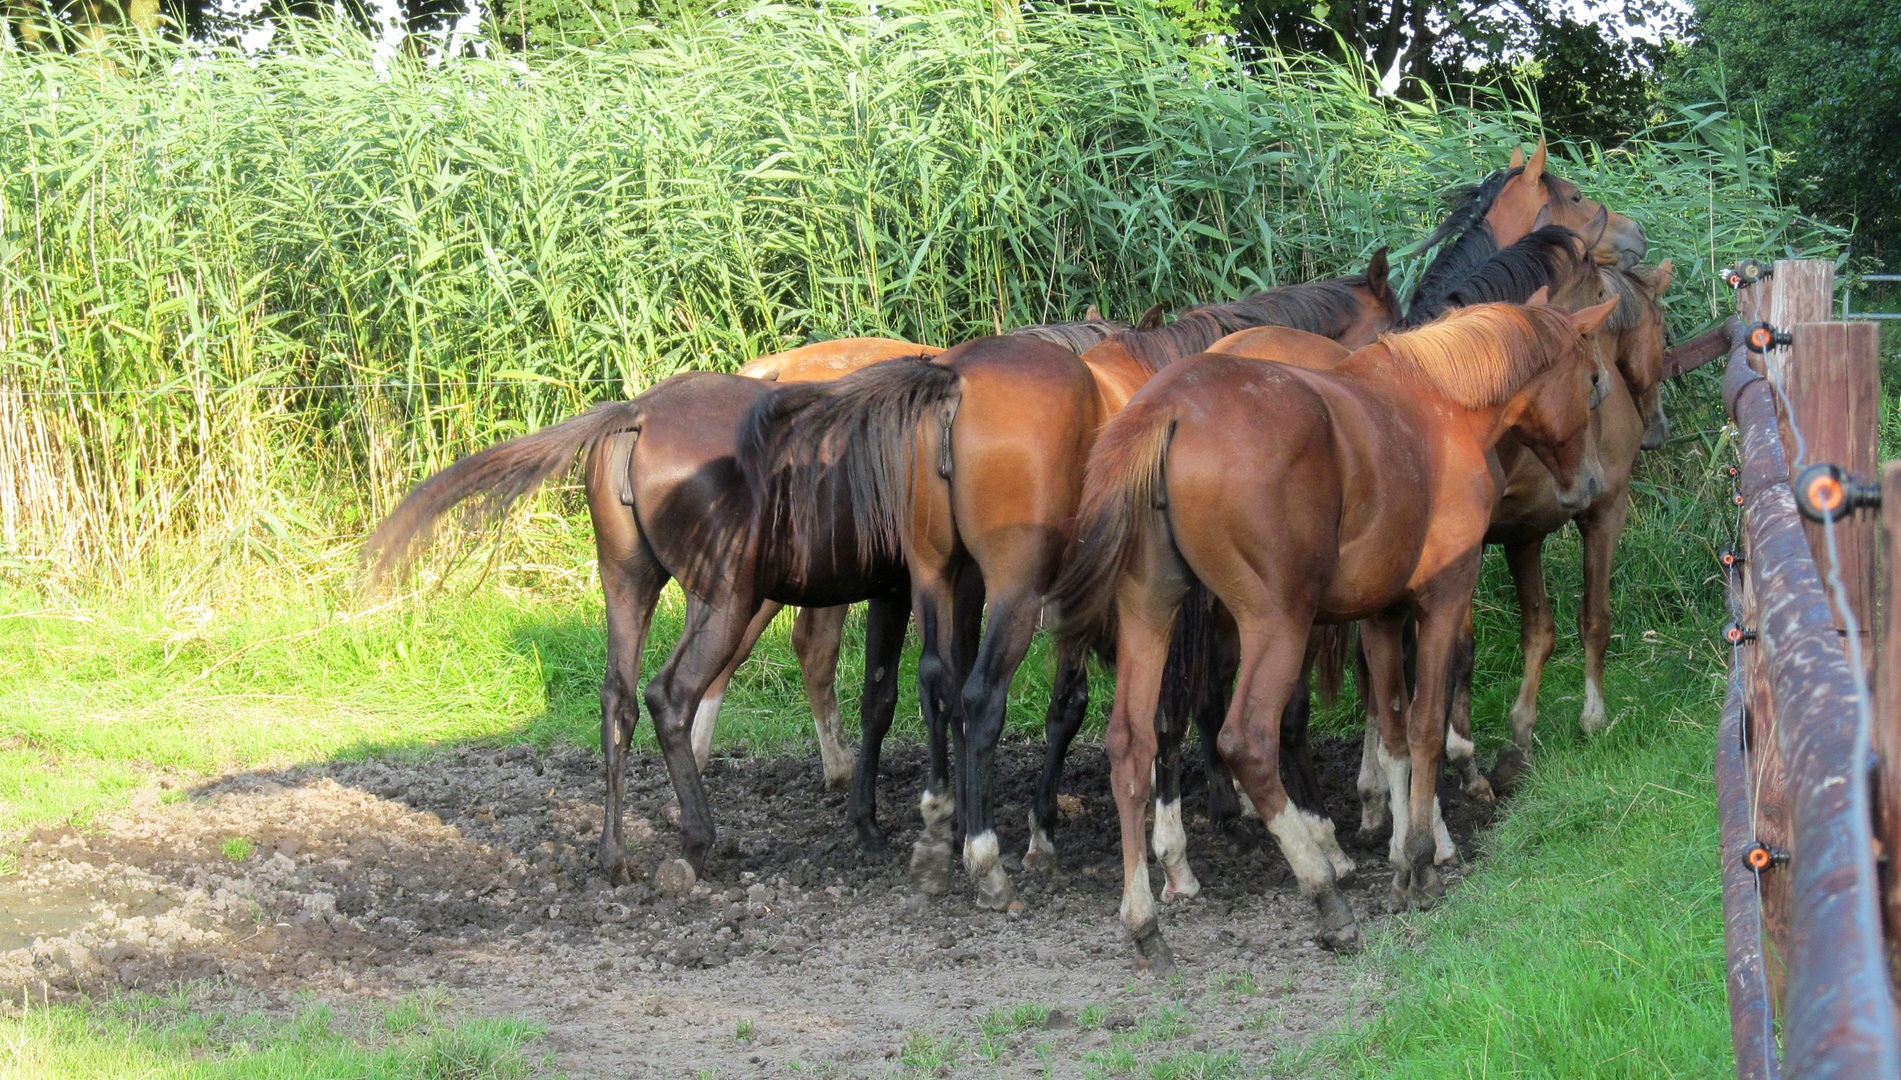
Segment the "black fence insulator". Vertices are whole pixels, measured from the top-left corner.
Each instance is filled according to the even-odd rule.
[[[1745,497],[1740,491],[1732,494],[1731,500],[1734,505],[1739,506],[1745,505],[1746,501]]]
[[[1752,628],[1745,627],[1738,623],[1732,623],[1725,626],[1723,632],[1724,640],[1733,645],[1737,645],[1757,639],[1757,631]]]
[[[1815,463],[1802,470],[1795,483],[1794,494],[1797,509],[1805,519],[1818,523],[1843,520],[1859,509],[1879,509],[1883,503],[1879,483],[1858,479],[1832,463]]]
[[[1790,855],[1787,851],[1759,841],[1753,841],[1743,849],[1742,857],[1746,867],[1759,874],[1773,868],[1785,865],[1789,862]]]
[[[1766,322],[1758,322],[1750,325],[1745,332],[1745,342],[1749,351],[1760,354],[1775,348],[1786,348],[1792,344],[1792,335],[1788,332],[1777,328]]]
[[[1734,265],[1724,267],[1718,276],[1733,289],[1738,289],[1746,285],[1753,284],[1772,275],[1772,269],[1751,258]]]
[[[1725,467],[1725,475],[1733,479],[1740,476],[1740,467],[1736,465],[1732,464]]]
[[[1733,569],[1745,561],[1742,555],[1733,551],[1724,551],[1719,556],[1719,562],[1726,570]]]

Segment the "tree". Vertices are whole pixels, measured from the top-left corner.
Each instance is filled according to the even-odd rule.
[[[1400,95],[1459,94],[1464,86],[1493,86],[1510,93],[1520,86],[1534,92],[1550,134],[1613,144],[1643,123],[1654,106],[1652,87],[1662,48],[1630,37],[1634,27],[1668,34],[1673,27],[1672,8],[1663,0],[1623,0],[1590,23],[1576,19],[1553,0],[1240,0],[1238,24],[1244,33],[1263,44],[1283,49],[1358,58],[1378,77],[1400,76]]]
[[[1754,101],[1777,149],[1790,156],[1782,173],[1786,189],[1807,212],[1841,221],[1857,218],[1856,247],[1897,267],[1901,263],[1901,6],[1892,0],[1697,0],[1695,39],[1673,89],[1690,96],[1715,79],[1726,81],[1731,93]]]

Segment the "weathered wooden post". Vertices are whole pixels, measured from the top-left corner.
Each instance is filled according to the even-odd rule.
[[[1901,555],[1901,461],[1885,463],[1881,475],[1882,506],[1881,520],[1886,576],[1881,613],[1883,625],[1876,668],[1876,705],[1872,743],[1877,756],[1878,772],[1875,794],[1875,834],[1878,846],[1877,857],[1890,976],[1901,986],[1901,873],[1897,873],[1896,860],[1901,858],[1901,569],[1894,560]]]
[[[1801,460],[1787,443],[1793,480],[1806,466],[1828,462],[1861,481],[1873,480],[1877,470],[1880,399],[1878,359],[1878,329],[1873,322],[1822,322],[1794,323],[1791,347],[1783,352],[1784,385],[1793,414],[1787,420],[1801,430]],[[1808,522],[1805,529],[1824,585],[1829,586],[1831,569],[1838,569],[1849,612],[1838,610],[1842,599],[1828,588],[1838,628],[1846,632],[1851,617],[1859,635],[1865,672],[1873,669],[1876,598],[1875,524],[1869,515],[1855,515],[1838,520],[1833,526],[1840,565],[1832,567],[1823,524]]]

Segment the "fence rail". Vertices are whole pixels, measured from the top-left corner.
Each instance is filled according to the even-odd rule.
[[[1736,501],[1741,507],[1737,548],[1724,557],[1730,604],[1731,677],[1716,749],[1728,983],[1737,1074],[1746,1079],[1901,1077],[1893,965],[1901,907],[1883,908],[1895,891],[1887,838],[1901,815],[1901,774],[1888,764],[1901,754],[1901,712],[1878,707],[1901,677],[1901,634],[1878,643],[1897,654],[1895,664],[1876,664],[1876,529],[1852,510],[1879,501],[1873,481],[1879,399],[1874,324],[1831,322],[1832,264],[1816,261],[1784,261],[1737,276],[1738,319],[1727,325],[1730,343],[1723,401],[1740,435]],[[1901,464],[1890,468],[1901,493]]]

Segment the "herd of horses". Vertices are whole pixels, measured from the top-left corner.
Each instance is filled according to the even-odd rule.
[[[701,870],[716,835],[701,780],[725,686],[782,605],[799,608],[792,631],[830,788],[850,787],[846,815],[866,847],[883,847],[875,790],[908,625],[922,638],[916,673],[929,762],[910,874],[927,894],[951,889],[955,843],[983,908],[1019,906],[999,855],[992,774],[1011,682],[1046,611],[1054,621],[1057,665],[1024,871],[1052,871],[1061,764],[1086,715],[1088,653],[1113,659],[1117,681],[1106,741],[1124,856],[1123,919],[1141,969],[1173,969],[1150,887],[1143,823],[1154,795],[1153,850],[1166,874],[1162,900],[1196,895],[1180,807],[1180,752],[1190,720],[1201,730],[1212,823],[1227,832],[1246,809],[1259,814],[1316,909],[1321,944],[1354,950],[1361,932],[1339,884],[1355,870],[1324,813],[1306,736],[1311,682],[1333,692],[1353,664],[1368,722],[1359,782],[1363,835],[1389,830],[1394,904],[1425,909],[1444,892],[1438,867],[1456,856],[1436,800],[1446,762],[1481,800],[1514,783],[1530,759],[1539,675],[1555,636],[1539,560],[1543,538],[1575,520],[1584,539],[1585,730],[1602,727],[1610,559],[1625,519],[1632,463],[1667,435],[1660,403],[1668,265],[1644,267],[1645,232],[1547,169],[1544,143],[1449,197],[1433,259],[1406,306],[1390,286],[1383,247],[1361,274],[1281,287],[1128,325],[1088,316],[939,348],[874,337],[820,343],[755,360],[733,375],[696,371],[464,458],[418,485],[369,540],[373,574],[399,568],[440,519],[467,500],[492,519],[587,450],[585,482],[606,602],[608,658],[601,705],[607,793],[598,860],[615,881],[631,874],[622,836],[623,773],[638,715],[642,652],[661,589],[675,579],[687,599],[682,636],[643,694],[675,791],[684,857]],[[1507,746],[1489,779],[1475,763],[1470,732],[1473,596],[1485,543],[1502,544],[1519,594],[1526,668]],[[846,611],[867,602],[860,745],[854,762],[840,724],[834,684]]]

